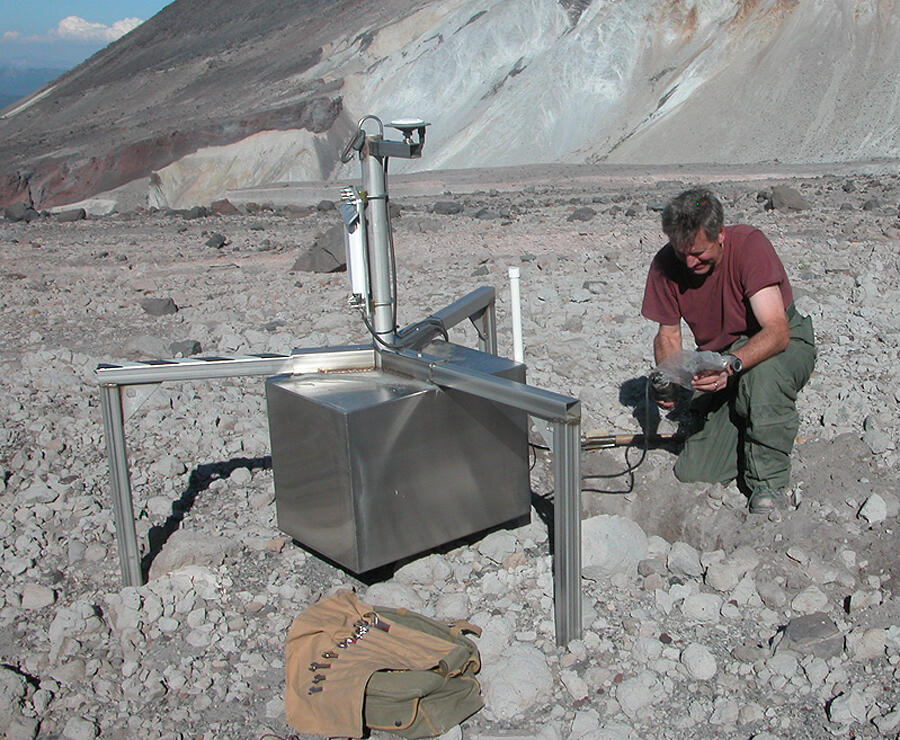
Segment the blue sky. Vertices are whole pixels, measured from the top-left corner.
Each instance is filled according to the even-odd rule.
[[[172,0],[0,0],[0,65],[67,68],[73,66],[147,19],[169,4]]]

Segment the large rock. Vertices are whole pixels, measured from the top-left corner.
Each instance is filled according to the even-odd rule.
[[[498,530],[488,535],[480,542],[476,546],[480,553],[491,560],[497,563],[502,563],[506,557],[510,555],[516,551],[518,544],[516,537],[511,533],[505,530]]]
[[[207,535],[178,529],[170,537],[151,564],[149,575],[151,580],[189,565],[216,566],[220,565],[231,555],[240,550],[240,543],[227,537]]]
[[[453,201],[437,201],[432,208],[433,212],[440,215],[454,215],[462,212],[463,208],[461,204]]]
[[[323,234],[303,253],[299,256],[290,271],[298,271],[324,273],[338,272],[346,270],[346,258],[342,224],[336,224]]]
[[[10,205],[4,209],[3,215],[6,220],[15,222],[24,221],[29,222],[39,217],[40,214],[33,208],[22,202],[18,202]]]
[[[384,606],[394,608],[404,608],[416,611],[422,611],[425,603],[412,586],[402,583],[384,582],[374,584],[367,589],[363,598],[364,602],[377,606]]]
[[[649,671],[644,671],[635,677],[623,680],[616,688],[616,699],[624,714],[633,719],[643,714],[654,699],[654,689],[657,682],[653,673]]]
[[[630,519],[617,515],[599,515],[582,521],[582,561],[584,574],[589,577],[607,577],[617,573],[623,573],[637,576],[637,564],[647,556],[648,547],[646,535],[641,527]]]
[[[178,308],[174,301],[171,297],[161,298],[154,298],[152,297],[143,299],[140,304],[142,309],[151,316],[157,317],[177,313]]]
[[[797,189],[787,186],[774,186],[771,191],[766,207],[769,209],[782,210],[805,210],[811,208],[810,204]]]
[[[592,208],[585,206],[575,209],[567,218],[568,222],[577,221],[589,221],[596,215],[596,211]]]
[[[865,696],[860,692],[852,690],[848,693],[839,694],[828,706],[827,711],[829,720],[833,723],[839,725],[848,725],[855,722],[862,723],[866,721],[867,711],[867,702]]]
[[[505,722],[519,719],[536,705],[548,701],[552,694],[554,680],[542,652],[533,647],[517,644],[508,649],[504,654],[493,661],[484,665],[480,675],[485,702],[485,713],[496,721]]]
[[[484,619],[479,616],[474,618],[478,626],[482,627],[482,634],[478,639],[478,647],[482,658],[482,662],[486,664],[500,659],[508,650],[514,640],[515,626],[515,620],[502,614],[497,614]]]
[[[698,577],[702,575],[703,570],[698,551],[690,545],[684,542],[676,541],[672,545],[668,554],[667,562],[667,566],[671,572],[677,575],[685,575],[693,577]]]
[[[394,580],[400,583],[413,584],[419,584],[430,586],[442,583],[451,575],[452,571],[445,559],[438,555],[432,554],[414,560],[398,569],[394,574]]]
[[[680,659],[681,663],[685,668],[691,678],[699,680],[707,680],[712,678],[717,672],[717,663],[714,656],[710,650],[703,645],[698,643],[690,643],[682,652]]]
[[[831,618],[823,612],[816,612],[791,619],[783,630],[776,638],[776,652],[791,651],[806,655],[812,655],[827,659],[841,654],[843,647],[843,635]]]
[[[5,667],[0,667],[0,725],[5,726],[15,718],[19,716],[19,709],[27,693],[27,685],[25,679],[16,672]]]
[[[887,640],[887,630],[880,628],[873,628],[869,629],[855,629],[847,635],[845,640],[848,651],[854,660],[862,661],[873,660],[884,656]]]
[[[717,562],[709,563],[705,575],[705,582],[711,587],[722,592],[729,592],[733,590],[745,575],[756,567],[760,561],[758,555],[750,547],[742,547],[737,550],[729,557]]]
[[[239,213],[239,210],[227,199],[219,199],[212,202],[210,206],[210,213],[217,215],[231,215]]]
[[[54,219],[59,222],[72,222],[86,219],[87,215],[86,210],[81,207],[77,208],[73,208],[54,212]]]
[[[871,525],[882,522],[888,517],[888,507],[883,497],[876,493],[869,496],[859,511],[857,516],[866,521]]]
[[[792,609],[802,614],[810,614],[821,611],[828,605],[828,598],[826,594],[820,590],[817,586],[813,585],[806,588],[796,595],[791,602]]]

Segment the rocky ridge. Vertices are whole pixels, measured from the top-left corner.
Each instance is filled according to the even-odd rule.
[[[891,2],[824,3],[817,0],[758,0],[613,2],[609,0],[305,0],[175,0],[157,15],[30,98],[0,113],[0,206],[19,201],[42,208],[72,204],[131,184],[150,206],[190,207],[219,197],[229,188],[279,182],[335,179],[347,175],[336,156],[363,115],[421,118],[433,124],[428,159],[394,163],[396,170],[491,167],[543,163],[828,162],[900,157],[900,91],[895,80],[900,61],[900,15]]]

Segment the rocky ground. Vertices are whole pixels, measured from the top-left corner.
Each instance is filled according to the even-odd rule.
[[[232,216],[136,212],[68,222],[53,218],[0,223],[2,410],[0,437],[0,584],[0,723],[13,738],[258,738],[291,733],[283,718],[283,650],[287,628],[297,612],[338,587],[355,587],[365,599],[480,624],[485,707],[448,738],[758,738],[897,737],[900,730],[900,615],[898,608],[898,412],[900,180],[896,175],[806,175],[798,179],[719,182],[729,221],[753,222],[773,240],[791,276],[800,310],[814,317],[820,352],[816,373],[802,394],[791,509],[773,520],[748,516],[737,488],[676,483],[671,449],[651,448],[633,476],[584,481],[584,637],[562,648],[555,646],[548,527],[552,482],[547,454],[536,452],[532,524],[475,538],[363,581],[317,558],[277,531],[262,379],[197,382],[128,391],[126,425],[140,540],[152,578],[141,588],[121,588],[95,369],[99,362],[198,353],[224,355],[363,342],[366,330],[346,305],[345,275],[292,271],[296,258],[337,219],[334,211],[248,207]],[[638,315],[646,266],[661,242],[658,211],[666,199],[703,175],[686,171],[680,183],[655,177],[537,184],[516,192],[488,191],[402,199],[395,229],[402,324],[420,318],[485,283],[497,286],[501,354],[511,354],[507,267],[522,268],[524,337],[529,383],[582,398],[585,432],[674,431],[679,417],[659,419],[643,405],[641,387],[651,361],[652,326]],[[584,475],[615,474],[626,466],[621,449],[584,454]],[[789,185],[804,197],[808,208],[765,207],[773,185]],[[475,332],[462,328],[450,338],[472,345]]]

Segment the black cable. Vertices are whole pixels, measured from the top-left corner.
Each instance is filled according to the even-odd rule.
[[[486,341],[486,337],[481,331],[478,326],[474,317],[470,316],[469,319],[478,337],[482,342]]]
[[[634,471],[644,462],[649,450],[650,406],[650,385],[648,381],[644,389],[644,398],[646,411],[642,450],[640,458],[633,464],[629,462],[629,455],[632,445],[626,446],[625,453],[626,469],[612,474],[599,474],[583,475],[581,480],[612,479],[628,475],[628,485],[626,490],[608,490],[581,487],[580,491],[612,495],[626,495],[633,492],[635,480]],[[529,446],[534,450],[544,450],[549,451],[549,447],[529,442]],[[548,500],[552,498],[553,491],[541,497]]]
[[[626,475],[628,476],[628,485],[626,490],[605,490],[590,488],[582,488],[581,491],[613,495],[625,495],[633,492],[635,480],[634,472],[644,461],[649,450],[650,408],[650,385],[649,381],[644,386],[645,420],[643,442],[643,447],[640,458],[632,465],[629,460],[629,453],[632,445],[627,446],[625,452],[626,469],[620,473],[612,474],[595,474],[582,477],[582,480],[607,479],[617,478]]]
[[[437,329],[445,341],[449,341],[449,336],[446,328],[440,320],[434,317],[429,317],[409,326],[401,332],[396,332],[401,341],[397,342],[389,342],[380,337],[369,320],[363,307],[358,307],[362,319],[367,329],[374,340],[384,348],[392,350],[399,350],[408,347],[415,338],[415,334],[417,330],[424,326],[432,326]]]

